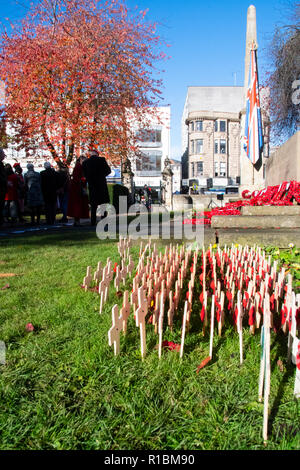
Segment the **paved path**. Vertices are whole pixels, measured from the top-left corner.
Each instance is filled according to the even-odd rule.
[[[266,246],[271,245],[277,246],[281,248],[287,248],[291,242],[300,248],[300,229],[249,229],[243,228],[215,229],[208,226],[203,227],[204,241],[205,246],[219,242],[220,245],[231,245],[231,243],[235,243],[253,245],[257,244]],[[81,227],[74,227],[73,222],[63,223],[58,223],[52,226],[44,224],[37,226],[32,226],[29,224],[17,225],[13,227],[3,226],[0,229],[0,241],[23,236],[41,235],[55,233],[63,233],[67,234],[76,233],[94,233],[96,238],[96,227],[91,226],[89,220],[84,220]],[[155,229],[156,235],[151,234],[151,230],[147,224],[142,225],[140,229],[141,238],[146,239],[150,234],[153,239],[158,239],[157,233],[160,233],[161,239],[162,230],[166,229],[165,224],[160,223]],[[171,221],[170,230],[171,239],[173,239],[174,231],[174,221]],[[120,225],[119,229],[125,236],[127,228],[127,225]],[[175,238],[174,242],[180,242],[180,239]],[[199,244],[202,245],[202,239]]]

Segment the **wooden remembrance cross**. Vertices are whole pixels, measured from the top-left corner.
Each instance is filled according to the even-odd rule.
[[[162,350],[162,344],[163,332],[164,314],[164,309],[165,305],[163,292],[162,294],[161,292],[160,300],[160,304],[159,323],[158,331],[159,333],[159,359],[161,358]]]
[[[123,304],[121,309],[120,312],[122,318],[123,324],[123,331],[125,335],[127,331],[127,324],[131,309],[131,305],[129,301],[129,291],[125,291],[124,293]]]
[[[92,278],[91,269],[92,269],[89,265],[87,268],[87,272],[85,278],[84,276],[83,285],[85,289],[86,292],[88,290],[91,284]]]
[[[106,301],[108,294],[110,279],[106,273],[106,270],[103,271],[103,276],[102,280],[99,284],[99,288],[98,290],[100,297],[100,305],[99,312],[101,315],[103,308],[103,306]]]
[[[123,326],[123,321],[122,316],[123,315],[119,316],[119,310],[118,305],[115,305],[112,310],[112,326],[108,333],[109,345],[110,346],[114,345],[114,352],[115,356],[119,354],[120,350],[120,334],[122,330]]]
[[[138,302],[139,306],[137,310],[136,311],[136,326],[141,328],[140,329],[141,349],[141,354],[143,360],[146,355],[146,330],[145,319],[147,315],[148,311],[148,301],[146,297],[145,296],[145,292],[143,287],[140,287],[138,291]]]

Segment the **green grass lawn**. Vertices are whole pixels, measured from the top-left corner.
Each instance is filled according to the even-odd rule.
[[[190,331],[187,336],[184,357],[180,360],[178,352],[164,351],[160,362],[155,347],[158,341],[151,326],[147,325],[147,342],[148,354],[143,362],[140,356],[139,332],[132,315],[129,321],[127,337],[121,339],[121,354],[116,359],[108,343],[108,331],[111,325],[111,309],[115,302],[121,304],[113,288],[103,314],[99,315],[99,296],[92,292],[84,292],[80,287],[87,265],[95,267],[98,261],[105,261],[108,256],[114,261],[119,261],[116,242],[100,242],[93,233],[69,232],[37,235],[0,241],[0,272],[18,274],[8,279],[0,278],[0,288],[8,282],[11,288],[0,291],[0,339],[6,343],[6,364],[0,366],[0,449],[91,449],[114,450],[250,450],[265,449],[262,437],[263,405],[258,402],[258,381],[260,361],[260,332],[251,337],[247,327],[244,332],[245,364],[239,365],[239,339],[231,325],[227,324],[222,337],[214,336],[214,360],[197,374],[197,366],[209,353],[209,336],[202,337],[196,301]],[[286,364],[287,336],[271,334],[271,387],[268,449],[300,449],[299,404],[293,397],[295,366]],[[173,332],[166,330],[163,338],[180,344],[181,305]],[[29,321],[36,327],[34,332],[26,333],[25,326]],[[138,244],[132,251],[137,262],[138,256]]]

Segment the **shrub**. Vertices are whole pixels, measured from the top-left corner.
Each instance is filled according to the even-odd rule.
[[[127,198],[127,207],[128,209],[129,197],[129,191],[126,187],[119,184],[108,184],[108,188],[110,200],[110,204],[114,206],[117,214],[119,213],[119,197],[122,196],[126,196]]]

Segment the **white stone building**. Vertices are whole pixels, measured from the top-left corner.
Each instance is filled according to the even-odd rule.
[[[157,108],[159,119],[153,117],[149,117],[150,125],[145,128],[134,126],[135,134],[138,139],[138,144],[141,155],[139,156],[135,156],[131,158],[132,168],[134,175],[134,182],[135,188],[140,188],[146,185],[154,189],[160,190],[162,178],[161,174],[164,168],[165,159],[170,155],[170,106],[163,106]]]
[[[244,87],[189,87],[182,117],[182,149],[183,153],[188,149],[188,180],[197,180],[200,187],[206,187],[208,178],[213,178],[214,187],[222,187],[234,183],[239,175],[240,141],[240,125],[239,114],[243,105]]]
[[[200,187],[207,187],[207,179],[212,179],[214,188],[224,188],[229,185],[235,185],[239,184],[241,172],[240,167],[241,143],[241,112],[244,106],[244,87],[230,86],[224,87],[189,87],[182,116],[182,154],[187,151],[188,157],[188,177],[190,182],[194,182]]]
[[[171,169],[173,173],[173,193],[179,192],[180,193],[181,192],[182,176],[182,165],[180,161],[174,160],[171,159],[170,162]]]

